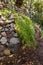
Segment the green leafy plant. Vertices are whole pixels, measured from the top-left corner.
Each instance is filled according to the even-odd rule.
[[[30,47],[34,47],[35,45],[35,35],[34,26],[31,20],[26,16],[21,14],[20,16],[16,16],[16,29],[19,37],[21,41],[25,41],[23,42],[25,43]]]

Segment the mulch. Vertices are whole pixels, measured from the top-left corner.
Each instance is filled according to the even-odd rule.
[[[9,56],[7,56],[3,57],[1,61],[0,60],[0,65],[43,65],[43,64],[40,63],[39,59],[40,59],[38,55],[36,50],[32,49],[30,49],[25,45],[21,45],[23,46],[20,46],[17,52],[13,54],[12,54]]]

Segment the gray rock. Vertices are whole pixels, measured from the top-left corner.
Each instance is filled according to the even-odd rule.
[[[3,22],[4,21],[6,20],[5,17],[2,16],[1,18]]]
[[[10,40],[10,44],[15,44],[19,43],[19,39],[17,38],[12,37]]]
[[[7,42],[7,39],[4,37],[1,38],[1,43],[4,44]]]
[[[6,27],[10,27],[9,23],[8,25],[7,23]]]
[[[11,28],[14,27],[14,24],[12,23],[10,24]]]
[[[6,33],[4,32],[0,33],[3,35],[1,36],[6,36]]]
[[[10,29],[6,28],[5,27],[5,31],[8,31]]]
[[[14,29],[15,28],[10,28],[10,31],[13,31]]]

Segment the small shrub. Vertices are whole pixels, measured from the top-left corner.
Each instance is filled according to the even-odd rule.
[[[19,37],[21,41],[25,41],[23,42],[25,43],[30,47],[35,47],[35,33],[34,26],[31,20],[26,16],[21,14],[21,15],[16,17],[16,29]]]

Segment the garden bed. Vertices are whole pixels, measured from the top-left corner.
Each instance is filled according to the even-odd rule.
[[[8,24],[4,24],[6,25],[1,26],[0,33],[0,65],[43,65],[43,42],[41,42],[43,41],[39,42],[38,48],[37,46],[36,50],[32,49],[33,48],[28,48],[26,45],[22,45],[20,41],[18,39],[17,41],[18,37],[18,36],[15,29],[13,27],[14,23],[10,23]],[[15,38],[16,38],[17,39],[15,39]]]

